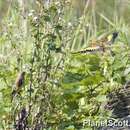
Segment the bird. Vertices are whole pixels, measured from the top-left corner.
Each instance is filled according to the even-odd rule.
[[[90,52],[103,51],[104,52],[106,48],[114,43],[116,38],[117,38],[118,34],[118,32],[113,32],[112,35],[107,36],[102,38],[98,40],[93,40],[90,42],[90,46],[85,49],[75,52],[72,52],[72,54],[75,54],[82,53],[80,54]]]
[[[25,72],[24,71],[20,73],[19,74],[16,79],[15,83],[16,87],[16,90],[19,90],[22,86],[24,83]]]
[[[13,97],[17,94],[19,94],[22,87],[24,83],[25,77],[25,72],[23,71],[19,73],[17,77],[15,82],[15,86],[12,92]]]

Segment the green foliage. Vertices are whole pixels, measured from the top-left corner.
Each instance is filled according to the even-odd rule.
[[[0,40],[0,100],[0,116],[1,114],[0,123],[0,129],[13,129],[14,125],[20,129],[18,125],[22,122],[27,129],[28,126],[31,130],[38,128],[42,130],[90,130],[95,128],[87,125],[83,126],[84,121],[88,119],[95,121],[100,121],[110,118],[111,112],[104,109],[104,105],[107,100],[107,94],[120,88],[126,81],[130,79],[129,40],[129,35],[128,26],[122,19],[118,18],[110,19],[106,17],[100,12],[96,15],[96,11],[101,9],[94,10],[94,9],[90,7],[85,7],[83,15],[79,19],[70,14],[74,11],[67,10],[71,8],[71,2],[64,0],[63,1],[55,0],[48,5],[48,7],[44,5],[38,5],[38,10],[31,10],[27,18],[28,28],[29,26],[28,36],[24,36],[20,27],[19,19],[20,10],[17,8],[11,9],[8,17],[4,21],[7,27],[3,28]],[[105,53],[98,52],[94,54],[71,54],[71,50],[79,50],[88,46],[89,40],[95,37],[97,38],[115,30],[119,32],[119,36],[115,44],[111,46],[112,54],[108,49]],[[12,92],[15,86],[15,80],[19,71],[25,71],[26,73],[24,86],[21,89],[20,94],[16,94],[11,102]],[[113,2],[109,0],[111,8],[115,8]],[[110,18],[113,12],[107,12],[110,13]],[[21,116],[23,115],[24,121],[22,120]],[[99,0],[97,4],[101,4]]]

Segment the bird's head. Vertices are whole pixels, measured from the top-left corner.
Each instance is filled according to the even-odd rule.
[[[113,35],[112,38],[115,39],[117,38],[118,34],[118,32],[115,32],[111,35]]]
[[[115,43],[114,42],[118,35],[118,32],[113,32],[112,34],[107,37],[109,42],[111,43]]]

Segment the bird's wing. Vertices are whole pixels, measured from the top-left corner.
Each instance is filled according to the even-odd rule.
[[[72,54],[76,54],[81,53],[81,54],[86,53],[91,53],[96,52],[101,50],[101,47],[97,46],[93,47],[88,47],[85,49],[79,51],[73,52],[72,53]]]

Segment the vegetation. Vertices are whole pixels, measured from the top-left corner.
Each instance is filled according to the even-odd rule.
[[[36,2],[32,0],[26,2],[23,0],[19,2],[16,0],[5,3],[4,1],[0,0],[1,5],[5,5],[5,9],[0,15],[2,19],[0,22],[0,72],[0,123],[0,129],[5,130],[11,129],[18,130],[23,130],[27,129],[36,130],[85,130],[98,129],[94,126],[84,125],[84,122],[89,119],[95,121],[107,120],[111,115],[111,111],[104,109],[104,106],[108,100],[107,95],[113,91],[118,91],[130,78],[130,67],[129,26],[129,18],[127,18],[129,14],[127,5],[130,5],[129,1],[124,0],[123,4],[119,10],[121,3],[117,0],[112,0],[108,1],[100,0],[94,1],[96,0],[83,0],[84,4],[80,3],[81,8],[76,8],[78,1],[61,0],[53,0],[48,3],[44,1],[37,0]],[[73,54],[70,52],[81,50],[89,45],[90,40],[99,38],[117,31],[119,35],[115,42],[111,47],[114,54],[113,56],[108,50],[103,53],[99,52],[92,54]],[[24,83],[18,92],[12,93],[16,88],[15,83],[18,73],[25,71],[25,79]],[[2,11],[3,6],[0,6]]]

